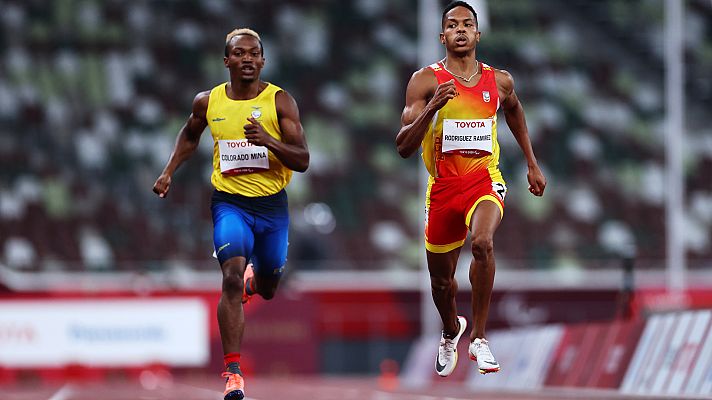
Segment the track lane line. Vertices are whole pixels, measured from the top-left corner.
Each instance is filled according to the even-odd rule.
[[[48,399],[49,400],[66,400],[70,398],[68,397],[74,394],[74,389],[72,383],[68,383],[63,386]]]

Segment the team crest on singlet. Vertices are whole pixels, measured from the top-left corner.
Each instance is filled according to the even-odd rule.
[[[261,117],[262,116],[261,107],[252,106],[253,110],[252,109],[251,116],[255,119],[257,119]]]
[[[489,91],[483,91],[482,94],[484,102],[485,102],[489,103],[491,98],[490,99],[490,95]]]

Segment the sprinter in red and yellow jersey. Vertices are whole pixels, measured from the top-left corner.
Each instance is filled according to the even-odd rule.
[[[202,132],[209,125],[213,140],[213,166],[211,181],[215,189],[212,196],[211,206],[214,228],[213,234],[215,253],[222,269],[222,293],[218,306],[217,314],[224,355],[226,384],[224,400],[239,400],[245,397],[244,381],[239,366],[241,345],[245,324],[243,306],[251,296],[257,294],[268,300],[274,296],[284,269],[287,255],[289,216],[285,189],[294,171],[305,172],[309,163],[309,154],[296,102],[291,95],[274,84],[260,80],[260,74],[265,62],[263,47],[259,35],[251,29],[241,28],[231,32],[226,36],[224,64],[229,71],[229,80],[195,96],[191,115],[179,134],[173,151],[163,171],[154,184],[153,191],[161,197],[168,195],[173,173],[196,149]]]
[[[491,67],[476,58],[476,46],[480,39],[475,10],[465,1],[454,1],[445,7],[442,17],[441,43],[446,47],[446,58],[414,73],[407,87],[405,107],[402,114],[402,126],[396,138],[398,152],[403,157],[409,157],[421,146],[423,161],[430,175],[426,199],[425,245],[433,298],[443,323],[443,330],[436,361],[436,372],[441,376],[448,376],[454,369],[457,362],[457,342],[466,329],[466,318],[457,315],[455,300],[457,284],[454,278],[459,253],[469,231],[471,235],[473,259],[469,275],[472,288],[472,316],[473,326],[470,336],[469,357],[477,362],[480,373],[498,372],[500,367],[492,354],[485,336],[485,330],[495,271],[493,236],[504,213],[504,201],[507,189],[498,165],[500,148],[497,139],[497,111],[502,108],[507,123],[523,152],[528,166],[529,191],[536,196],[543,196],[546,183],[533,152],[521,104],[514,90],[513,78],[508,72]]]

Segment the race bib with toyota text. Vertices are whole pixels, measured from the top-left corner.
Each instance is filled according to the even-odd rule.
[[[265,146],[259,146],[251,144],[245,139],[237,140],[218,140],[221,173],[225,175],[233,175],[251,173],[269,169],[268,150]]]
[[[455,154],[470,156],[484,156],[492,153],[493,145],[492,119],[443,119],[443,130],[442,153]]]

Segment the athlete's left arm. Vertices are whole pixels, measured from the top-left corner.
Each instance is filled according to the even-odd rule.
[[[532,148],[524,113],[523,108],[514,89],[514,82],[512,76],[507,71],[501,70],[495,70],[495,75],[500,99],[500,103],[505,115],[506,122],[513,134],[524,154],[527,162],[528,170],[527,178],[529,183],[529,191],[536,196],[542,196],[546,185],[546,179],[540,169]]]
[[[266,146],[286,167],[294,171],[303,172],[308,168],[309,162],[309,153],[302,125],[300,119],[298,107],[293,97],[285,91],[281,91],[276,94],[275,102],[278,120],[282,135],[282,141],[278,140],[265,132],[259,122],[252,118],[247,119],[252,123],[245,126],[245,134],[248,142],[258,145]]]

